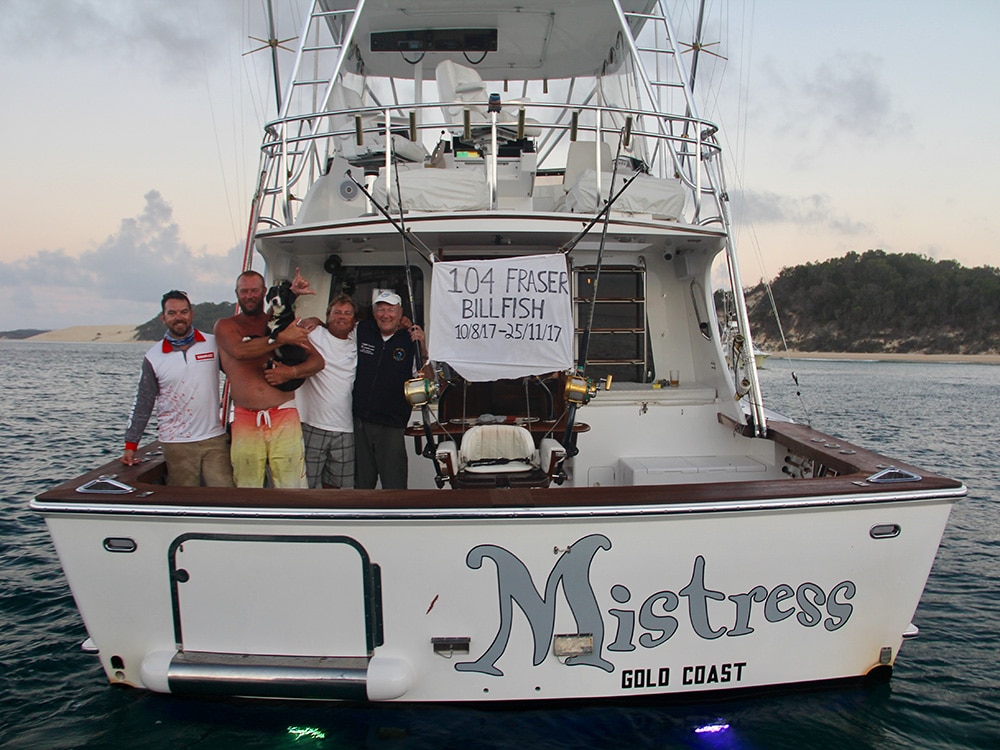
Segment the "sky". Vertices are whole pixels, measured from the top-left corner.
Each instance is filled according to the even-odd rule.
[[[266,33],[261,0],[57,0],[1,0],[0,66],[4,70],[0,196],[0,311],[0,330],[144,322],[159,312],[159,297],[169,288],[185,289],[195,302],[231,300],[242,253],[262,123],[274,114],[267,52],[245,56]],[[727,0],[708,0],[710,22],[704,36],[727,61],[705,58],[696,88],[704,98],[700,114],[721,124],[744,284],[773,278],[783,267],[877,249],[956,260],[965,266],[1000,265],[993,179],[1000,171],[999,57],[992,48],[1000,10],[995,0]],[[273,0],[279,14],[302,0]],[[278,36],[295,36],[300,22],[296,20]]]

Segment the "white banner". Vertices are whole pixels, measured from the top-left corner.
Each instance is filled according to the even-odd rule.
[[[573,366],[573,327],[571,286],[566,258],[562,253],[486,260],[436,262],[433,268],[429,337],[429,356],[433,361],[446,362],[468,381],[479,382],[567,370]]]

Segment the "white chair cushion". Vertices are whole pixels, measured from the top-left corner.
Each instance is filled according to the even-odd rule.
[[[538,458],[533,439],[529,431],[523,427],[516,425],[478,425],[471,428],[463,435],[460,450],[460,463],[462,469],[472,472],[515,472],[528,471],[537,467]]]

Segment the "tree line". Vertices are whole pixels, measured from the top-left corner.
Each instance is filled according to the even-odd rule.
[[[771,283],[774,301],[789,348],[806,351],[876,352],[965,354],[1000,353],[1000,269],[988,266],[967,268],[952,260],[937,261],[914,253],[895,254],[876,249],[859,254],[853,251],[842,257],[783,269]],[[754,340],[765,348],[779,348],[782,342],[775,316],[763,282],[746,293]]]

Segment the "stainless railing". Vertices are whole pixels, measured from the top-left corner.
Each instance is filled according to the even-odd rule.
[[[518,108],[524,115],[529,128],[542,132],[533,138],[539,155],[537,170],[553,174],[565,169],[564,152],[570,140],[606,140],[614,150],[622,132],[601,124],[611,117],[630,122],[630,148],[622,154],[641,159],[652,175],[679,180],[691,195],[689,223],[724,224],[724,192],[718,170],[712,167],[722,153],[715,136],[717,125],[704,119],[680,115],[665,115],[644,110],[581,104],[530,102]],[[290,224],[294,215],[293,202],[302,198],[311,183],[325,172],[328,159],[336,154],[338,140],[354,139],[362,144],[381,137],[390,143],[389,132],[403,132],[409,139],[425,145],[436,143],[443,133],[476,143],[488,155],[498,154],[501,138],[472,134],[468,125],[451,123],[441,116],[442,102],[363,107],[351,110],[325,111],[278,119],[267,124],[262,148],[262,170],[266,175],[260,221],[270,225]],[[351,126],[335,130],[329,125],[333,116],[351,121]],[[517,127],[516,121],[503,123],[511,131]],[[469,106],[486,110],[486,101]]]

